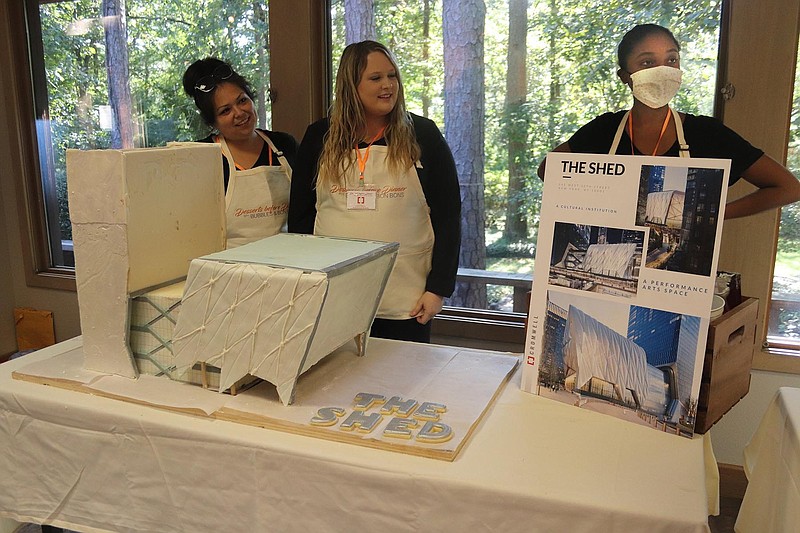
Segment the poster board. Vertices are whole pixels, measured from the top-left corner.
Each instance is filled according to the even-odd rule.
[[[730,164],[727,160],[661,157],[593,155],[552,152],[547,160],[522,379],[523,390],[684,436],[693,434],[721,235]]]

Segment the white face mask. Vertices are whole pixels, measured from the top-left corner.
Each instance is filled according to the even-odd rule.
[[[676,94],[681,85],[682,73],[680,69],[668,66],[658,66],[638,71],[630,75],[632,82],[632,91],[635,98],[650,107],[656,109],[667,105]]]

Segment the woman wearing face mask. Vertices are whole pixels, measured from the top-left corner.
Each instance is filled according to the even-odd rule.
[[[292,186],[288,229],[293,232],[400,242],[399,254],[383,295],[371,332],[371,336],[429,343],[432,318],[441,310],[443,298],[451,295],[455,285],[460,245],[460,191],[453,157],[438,127],[429,119],[411,114],[405,108],[403,85],[395,60],[387,47],[372,40],[349,44],[343,52],[336,79],[335,96],[329,117],[309,125],[300,146]]]
[[[601,154],[670,156],[731,159],[730,185],[742,178],[759,188],[752,193],[726,204],[725,219],[747,216],[794,202],[800,199],[800,182],[784,167],[716,119],[677,112],[669,106],[669,101],[675,96],[681,84],[680,45],[668,29],[654,24],[636,25],[625,35],[618,46],[619,78],[632,89],[634,100],[631,110],[603,114],[582,127],[566,142],[556,147],[553,151]],[[539,168],[538,175],[544,177],[544,160]]]
[[[286,225],[292,167],[298,142],[288,133],[256,129],[257,119],[253,100],[254,94],[247,80],[233,70],[229,64],[215,58],[209,57],[191,63],[183,77],[183,86],[186,93],[193,98],[203,120],[217,132],[199,141],[220,143],[222,151],[226,207],[227,246],[231,248],[276,234]]]

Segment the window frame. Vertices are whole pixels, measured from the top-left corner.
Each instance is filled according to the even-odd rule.
[[[734,130],[739,125],[751,129],[743,134],[746,138],[757,137],[754,142],[782,164],[786,163],[795,74],[799,22],[796,18],[780,17],[780,13],[797,12],[800,7],[800,0],[771,0],[769,6],[742,4],[726,0],[726,6],[732,14],[730,21],[731,56],[737,55],[735,63],[726,56],[725,67],[736,71],[729,81],[727,70],[724,82],[719,84],[720,90],[725,87],[729,102],[734,102]],[[772,254],[767,263],[755,256],[746,261],[735,261],[751,278],[751,289],[746,295],[760,298],[760,308],[752,366],[756,370],[795,374],[800,374],[800,350],[768,345],[767,338],[780,215],[778,211],[763,213],[744,223],[733,221],[742,231],[737,236],[737,243],[729,242],[729,248],[740,250],[760,239],[764,248],[769,245]],[[756,27],[771,27],[775,38],[768,41],[761,40],[751,29]],[[775,42],[792,42],[792,71],[785,70],[788,48],[775,48]],[[765,133],[775,124],[783,125],[782,135],[770,135]],[[743,95],[743,100],[736,102],[732,88]],[[757,247],[750,255],[757,256],[764,249]],[[754,274],[766,276],[764,280],[752,280]],[[768,80],[762,79],[763,70],[771,73]],[[754,65],[749,72],[741,65]],[[760,124],[753,123],[753,116],[758,116]],[[771,98],[764,99],[763,94],[770,94]]]
[[[76,291],[74,268],[53,266],[49,244],[51,237],[48,231],[44,184],[40,178],[38,148],[34,109],[47,109],[34,100],[33,71],[44,68],[41,51],[37,57],[31,47],[38,29],[38,2],[34,0],[24,2],[4,2],[8,13],[10,45],[4,54],[3,63],[9,65],[7,82],[3,88],[10,97],[9,138],[12,155],[11,168],[15,168],[21,186],[17,188],[17,201],[19,208],[19,219],[26,284],[30,287],[35,287]],[[32,10],[37,14],[33,22],[29,16]],[[36,10],[30,9],[35,4]]]
[[[28,13],[33,5],[38,18],[38,0],[26,0],[22,2],[0,1],[0,12],[5,11],[10,30],[7,39],[10,45],[0,52],[0,60],[9,67],[2,79],[2,86],[7,96],[9,148],[11,160],[9,165],[20,185],[16,188],[26,285],[32,287],[74,291],[76,286],[74,269],[51,266],[45,204],[45,192],[39,169],[39,158],[34,111],[42,105],[34,100],[32,69],[44,67],[40,52],[37,66],[31,36],[35,28],[30,22]],[[270,12],[270,37],[274,60],[271,83],[278,97],[273,108],[273,122],[276,129],[289,131],[301,139],[305,125],[322,116],[327,108],[330,95],[319,87],[329,87],[330,71],[329,1],[272,0]],[[464,338],[493,339],[522,344],[525,340],[524,314],[462,309],[446,307],[434,323],[434,334]],[[800,357],[785,356],[787,351],[755,346],[754,368],[800,374]],[[718,91],[727,81],[729,27],[731,15],[731,0],[724,0],[720,29],[720,50],[717,79]],[[296,58],[299,37],[308,40],[309,61],[298,65],[295,59],[280,63],[281,49]],[[722,119],[724,103],[720,97],[715,104],[715,116]]]
[[[770,0],[770,6],[742,4],[725,0],[724,5],[729,14],[727,38],[731,44],[724,57],[724,78],[718,82],[718,91],[726,95],[729,99],[718,98],[721,108],[732,102],[735,111],[726,115],[726,124],[732,114],[733,129],[741,129],[745,138],[755,137],[754,142],[782,164],[786,163],[794,84],[800,20],[783,17],[779,13],[797,12],[800,7],[800,0]],[[746,261],[740,256],[734,263],[750,276],[751,288],[746,295],[760,298],[760,307],[752,366],[753,370],[800,374],[800,350],[768,345],[767,339],[772,293],[772,282],[776,257],[780,209],[773,212],[761,213],[746,222],[732,221],[740,231],[726,246],[732,250],[739,250],[760,241],[763,248],[770,247],[772,255],[767,262],[755,256]],[[773,42],[792,42],[792,68],[789,72],[782,66],[786,64],[788,48],[775,48]],[[768,41],[761,40],[752,29],[756,27],[771,27],[775,38]],[[768,134],[772,124],[782,124],[784,128],[779,135]],[[758,247],[748,255],[757,256],[764,249]],[[760,69],[771,73],[768,79],[764,79]],[[766,231],[771,231],[772,240],[764,240]],[[765,88],[769,88],[770,99],[764,99]],[[763,280],[754,280],[755,275],[769,277]],[[759,116],[758,125],[752,120],[753,116]],[[736,92],[742,94],[742,98],[734,99]],[[743,65],[754,65],[749,71]]]

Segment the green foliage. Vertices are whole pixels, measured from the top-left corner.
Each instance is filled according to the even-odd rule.
[[[796,203],[781,208],[781,220],[779,230],[779,250],[789,252],[800,252],[800,204]],[[789,135],[789,144],[787,154],[787,166],[795,176],[800,175],[800,84],[795,83]],[[798,57],[798,65],[800,65],[800,57]],[[800,266],[794,271],[799,272]],[[800,73],[800,67],[796,72]]]
[[[779,233],[779,241],[781,248],[790,251],[800,251],[800,204],[796,203],[781,208],[781,219]]]
[[[487,257],[498,258],[535,258],[536,245],[534,241],[518,242],[509,242],[501,237],[487,246]]]
[[[501,231],[504,223],[505,211],[505,191],[507,183],[507,172],[502,168],[491,168],[488,164],[489,168],[487,168],[484,175],[485,193],[485,211],[486,216],[485,223],[487,233],[491,233]]]

